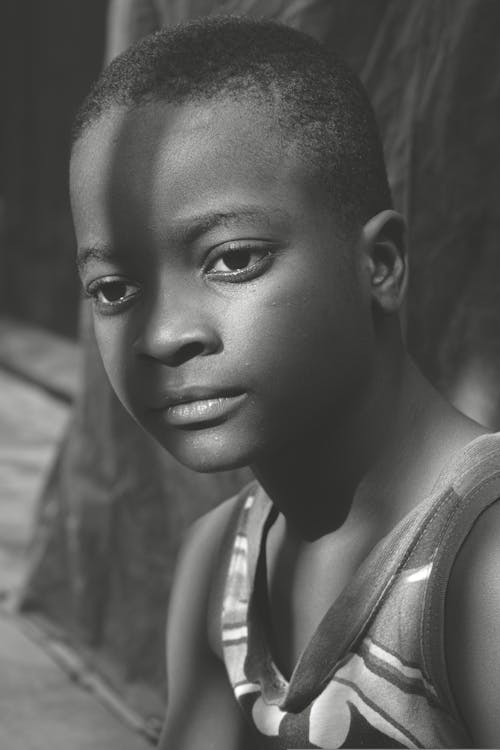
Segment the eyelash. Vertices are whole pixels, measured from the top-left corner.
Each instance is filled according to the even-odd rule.
[[[205,274],[210,278],[229,283],[240,283],[254,279],[268,268],[272,261],[272,246],[264,242],[260,243],[230,243],[215,249],[205,266]],[[140,294],[138,286],[119,276],[110,275],[93,281],[85,290],[85,295],[91,299],[100,313],[111,315],[127,308]],[[248,267],[239,270],[217,271],[212,270],[217,262],[225,257],[237,253],[257,254],[261,256]],[[114,301],[105,301],[99,298],[100,293],[113,284],[134,288],[136,291],[130,294],[126,294]]]
[[[91,299],[101,314],[111,314],[122,310],[131,303],[140,293],[138,286],[121,277],[111,275],[99,279],[89,284],[85,291],[85,295]],[[99,294],[113,284],[121,285],[126,288],[130,287],[137,290],[133,293],[124,295],[115,301],[104,301],[99,298]]]
[[[263,271],[268,268],[272,260],[272,252],[273,248],[270,244],[262,242],[256,243],[230,243],[215,249],[214,253],[215,257],[211,257],[206,267],[206,275],[223,282],[235,283],[244,282],[257,277]],[[215,271],[211,270],[219,260],[224,261],[225,256],[234,255],[238,253],[258,254],[260,256],[258,260],[245,268],[223,271]]]

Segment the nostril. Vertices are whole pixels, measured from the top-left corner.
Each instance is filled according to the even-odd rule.
[[[171,366],[178,366],[195,357],[203,354],[205,350],[202,342],[191,342],[181,345],[176,351],[171,353],[170,360]]]
[[[156,360],[172,367],[180,366],[191,359],[209,354],[213,354],[222,348],[222,343],[217,333],[213,328],[197,326],[188,327],[185,323],[180,331],[178,325],[149,325],[143,328],[134,343],[134,350],[136,355],[147,360]]]

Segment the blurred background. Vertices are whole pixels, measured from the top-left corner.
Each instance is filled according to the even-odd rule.
[[[112,712],[122,729],[75,696],[71,709],[80,715],[81,733],[75,735],[75,718],[71,719],[71,747],[145,747],[156,738],[166,701],[163,639],[166,608],[176,553],[187,525],[244,484],[250,476],[246,470],[204,477],[186,470],[162,452],[137,428],[112,395],[98,359],[85,302],[81,301],[74,263],[75,246],[68,200],[69,133],[75,110],[104,64],[138,38],[158,28],[202,15],[230,13],[272,17],[310,33],[343,54],[367,86],[380,125],[396,207],[406,215],[410,227],[411,280],[407,313],[407,338],[414,358],[433,383],[464,412],[494,429],[500,429],[500,52],[498,41],[500,5],[496,0],[200,0],[54,0],[48,3],[4,1],[0,5],[2,112],[0,120],[0,636],[0,662],[9,662],[10,688],[0,687],[0,697],[10,694],[12,724],[0,718],[0,746],[17,750],[11,737],[23,715],[35,715],[42,685],[56,691],[56,679],[42,653],[77,684]],[[59,676],[59,692],[42,720],[54,727],[68,722],[68,712],[56,709],[73,695]],[[37,744],[35,730],[18,748],[66,747],[67,735],[53,730],[52,744]],[[33,646],[28,679],[19,666]],[[47,670],[35,690],[33,664]],[[12,700],[15,685],[22,700]]]

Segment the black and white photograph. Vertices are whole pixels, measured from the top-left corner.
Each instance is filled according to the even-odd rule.
[[[350,748],[500,748],[500,20],[499,0],[0,0],[2,102],[0,121],[0,750],[292,750]]]

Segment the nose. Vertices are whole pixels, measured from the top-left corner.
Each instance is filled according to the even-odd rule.
[[[141,357],[155,360],[172,367],[177,367],[198,356],[204,356],[215,353],[222,348],[222,343],[215,326],[204,312],[198,308],[178,302],[174,305],[169,304],[167,312],[161,309],[151,310],[134,342],[134,349],[136,354]]]

